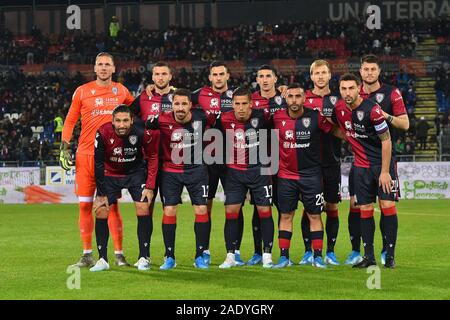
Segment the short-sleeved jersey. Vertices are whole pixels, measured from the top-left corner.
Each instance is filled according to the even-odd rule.
[[[98,189],[102,193],[104,189],[104,176],[120,177],[124,177],[137,172],[142,171],[147,167],[147,173],[146,188],[155,189],[155,184],[158,166],[159,135],[154,135],[151,130],[144,130],[142,125],[133,124],[128,134],[122,137],[117,135],[113,127],[112,123],[106,123],[99,128],[96,134],[94,145],[95,149],[95,173]]]
[[[94,155],[94,147],[95,135],[99,127],[104,124],[112,121],[112,113],[115,107],[120,104],[131,105],[134,99],[126,87],[119,83],[114,82],[109,86],[101,86],[97,85],[96,81],[92,81],[77,88],[73,95],[71,106],[65,120],[62,135],[62,140],[68,142],[71,140],[74,127],[81,116],[81,134],[79,138],[77,153],[87,155]]]
[[[360,91],[360,96],[365,99],[371,99],[380,105],[381,109],[387,113],[394,116],[398,116],[403,115],[407,113],[403,99],[402,95],[399,89],[391,85],[381,84],[379,89],[369,94],[364,91],[363,86],[361,86]],[[393,124],[388,124],[390,130],[392,143],[395,143],[399,135],[398,129],[391,125]],[[395,154],[395,150],[393,147],[394,152]]]
[[[337,123],[345,134],[349,143],[351,144],[355,158],[354,165],[360,167],[368,168],[372,166],[378,166],[382,164],[382,143],[378,136],[389,129],[382,112],[381,107],[370,99],[363,100],[361,104],[356,109],[350,110],[341,98],[337,103],[332,112],[332,120]]]
[[[226,158],[226,163],[227,167],[239,170],[245,170],[262,166],[260,156],[260,130],[266,128],[270,120],[270,113],[268,109],[263,109],[257,110],[253,109],[249,120],[245,122],[242,122],[237,119],[234,112],[230,112],[222,113],[218,121],[217,127],[221,129],[224,134],[224,140],[226,140],[228,145],[232,142],[232,149],[227,147]]]
[[[160,136],[162,152],[162,171],[175,172],[181,173],[186,171],[203,165],[203,135],[207,127],[213,125],[215,121],[215,115],[208,111],[204,111],[200,109],[191,109],[192,119],[183,125],[175,120],[174,112],[165,112],[156,117],[152,118],[146,122],[146,128],[160,131]],[[185,162],[185,154],[184,150],[189,153],[190,157]]]
[[[340,165],[341,149],[341,140],[333,135],[328,133],[322,133],[322,137],[321,144],[322,148],[321,155],[322,165],[325,166]],[[304,105],[306,108],[319,110],[325,116],[330,118],[331,114],[327,114],[326,110],[335,105],[337,101],[340,97],[338,93],[331,93],[322,97],[313,93],[311,90],[306,90],[306,97]]]
[[[267,109],[270,111],[270,115],[272,115],[277,111],[282,109],[286,109],[287,105],[285,99],[284,99],[279,91],[276,91],[276,95],[272,97],[269,99],[266,98],[261,95],[260,91],[257,91],[252,94],[252,108],[257,109]]]
[[[145,122],[152,117],[156,116],[163,112],[168,112],[172,111],[173,90],[166,94],[161,95],[153,91],[150,98],[144,90],[139,96],[136,97],[136,98],[131,106],[134,114]]]
[[[320,154],[320,140],[321,132],[329,133],[333,127],[319,111],[305,108],[302,116],[296,119],[293,118],[289,115],[287,110],[280,110],[276,112],[273,117],[274,129],[279,130],[279,166],[278,177],[297,180],[300,178],[302,169],[303,170],[315,167],[320,167],[321,163]]]

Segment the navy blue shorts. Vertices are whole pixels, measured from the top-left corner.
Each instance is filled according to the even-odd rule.
[[[341,186],[341,169],[340,165],[332,165],[334,166],[322,167],[324,200],[328,203],[337,203],[341,202],[341,194],[340,190]]]
[[[225,193],[225,205],[238,204],[242,204],[245,200],[248,190],[250,190],[254,204],[258,206],[272,206],[272,183],[271,176],[267,175],[261,175],[261,168],[252,168],[245,170],[238,170],[229,168],[227,169],[226,182],[224,187]]]
[[[138,171],[127,176],[121,177],[105,176],[105,195],[107,196],[109,205],[117,202],[117,200],[121,198],[121,190],[126,189],[128,190],[134,202],[139,202],[142,196],[142,192],[145,187],[147,176],[146,171]]]
[[[298,201],[301,200],[303,204],[305,211],[310,214],[320,214],[323,209],[324,200],[323,193],[323,182],[320,168],[315,170],[310,170],[302,172],[299,179],[295,180],[282,178],[278,177],[278,201],[280,213],[288,213],[294,211],[298,208]]]
[[[226,178],[227,168],[225,164],[211,164],[213,165],[208,165],[209,183],[208,200],[210,199],[214,199],[218,188],[219,181],[219,179],[222,184],[223,189],[224,187]]]
[[[186,187],[190,197],[192,205],[206,205],[208,196],[208,172],[206,166],[201,166],[199,167],[193,168],[181,173],[161,171],[160,186],[161,198],[164,206],[175,206],[182,203],[181,195],[183,191],[183,187]]]
[[[353,180],[355,197],[357,205],[363,205],[373,203],[375,203],[377,197],[381,200],[398,201],[399,193],[399,185],[394,162],[391,160],[390,170],[390,174],[393,181],[393,186],[392,191],[388,194],[383,191],[382,187],[379,186],[379,178],[381,171],[381,166],[373,166],[369,168],[365,168],[354,166]]]

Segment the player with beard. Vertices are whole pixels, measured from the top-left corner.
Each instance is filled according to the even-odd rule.
[[[383,111],[383,114],[389,126],[389,130],[391,134],[391,141],[394,143],[397,139],[401,131],[407,131],[409,128],[409,120],[401,93],[398,88],[380,82],[379,78],[381,71],[377,56],[371,54],[361,57],[360,73],[362,80],[362,85],[360,89],[360,94],[363,99],[371,99],[379,104]],[[359,207],[355,205],[353,178],[354,169],[352,165],[349,176],[350,207],[349,220],[349,225],[350,237],[352,244],[352,251],[346,261],[346,264],[355,264],[359,261],[361,227],[360,229],[360,211]],[[398,221],[396,213],[388,210],[383,210],[380,219],[380,229],[382,236],[382,241],[383,245],[381,255],[381,261],[384,266],[386,263],[386,229],[393,229],[396,235],[398,227]],[[393,160],[396,168],[395,150],[393,147]]]
[[[364,245],[365,254],[362,260],[352,267],[357,268],[366,268],[376,264],[374,253],[374,237],[375,227],[373,203],[378,199],[381,211],[389,216],[396,216],[396,207],[395,203],[398,199],[398,179],[396,173],[394,160],[392,158],[392,146],[388,124],[381,108],[378,104],[370,99],[364,100],[360,95],[359,90],[360,80],[354,74],[344,74],[340,80],[340,92],[343,100],[338,101],[332,112],[332,121],[338,124],[345,133],[348,141],[351,145],[355,157],[352,181],[354,188],[356,204],[360,206],[360,215],[361,234]],[[386,247],[386,257],[385,268],[395,268],[394,256],[397,234],[396,224],[385,225]]]
[[[324,208],[327,216],[325,229],[327,237],[327,251],[325,257],[325,263],[336,265],[340,265],[334,252],[339,227],[338,208],[338,204],[341,200],[340,188],[341,182],[340,157],[341,140],[329,133],[322,132],[321,137],[322,147],[321,152],[322,172],[324,187],[324,196],[325,204]],[[307,108],[316,109],[322,112],[325,104],[335,104],[339,98],[339,93],[332,93],[329,86],[329,82],[331,78],[331,71],[328,62],[324,60],[315,60],[310,67],[310,77],[314,84],[314,89],[306,91],[306,99],[304,105]],[[309,233],[309,220],[304,213],[301,220],[302,234],[305,247],[305,253],[300,262],[301,265],[305,264],[309,264],[313,262],[313,253],[311,247],[311,237]]]
[[[280,91],[276,89],[276,84],[278,79],[276,70],[272,67],[268,65],[263,65],[257,70],[256,80],[260,89],[252,94],[252,109],[258,109],[269,110],[271,117],[278,110],[286,109],[286,102]],[[262,242],[261,225],[257,208],[258,207],[254,206],[252,221],[252,226],[254,245],[254,253],[250,260],[246,263],[249,265],[255,265],[262,262]],[[273,196],[274,203],[278,211],[278,205],[276,175],[272,176]],[[240,239],[238,246],[242,242],[242,231],[239,235]],[[270,137],[268,137],[268,141],[270,141]]]
[[[109,234],[107,221],[109,206],[117,202],[118,195],[120,196],[122,189],[127,189],[135,203],[136,213],[138,221],[137,226],[137,233],[139,245],[138,262],[134,265],[140,270],[148,270],[150,266],[150,245],[152,226],[149,206],[154,196],[155,183],[158,167],[159,134],[155,135],[155,131],[144,130],[142,123],[134,124],[131,109],[125,105],[120,105],[114,109],[112,123],[107,123],[101,126],[97,132],[95,140],[95,175],[97,187],[97,192],[94,204],[94,210],[96,214],[95,232],[99,254],[99,259],[96,264],[90,271],[103,271],[109,269],[107,250]]]

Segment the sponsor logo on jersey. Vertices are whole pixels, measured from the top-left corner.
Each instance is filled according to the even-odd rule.
[[[234,129],[235,128],[235,124],[233,123],[231,123],[231,127]]]
[[[282,126],[285,126],[286,122],[287,121],[282,121]]]
[[[121,156],[122,154],[122,149],[121,147],[117,147],[113,149],[113,155],[116,156]]]
[[[242,132],[236,132],[235,135],[237,141],[242,141],[246,140],[244,138],[244,133]]]
[[[348,130],[352,130],[352,123],[349,121],[345,121],[345,129]]]
[[[292,140],[294,139],[294,135],[293,130],[287,130],[285,133],[285,139],[288,140]]]
[[[114,143],[114,139],[112,137],[110,140],[111,145],[112,144]]]
[[[93,90],[91,90],[92,95],[94,95],[96,91],[94,88]]]
[[[159,103],[153,103],[151,107],[151,111],[154,112],[158,112],[159,110]]]
[[[219,105],[219,100],[216,98],[212,98],[214,99],[211,99],[210,103],[210,107],[218,107]]]
[[[95,106],[98,107],[98,106],[102,106],[104,105],[103,98],[96,98],[95,101]]]

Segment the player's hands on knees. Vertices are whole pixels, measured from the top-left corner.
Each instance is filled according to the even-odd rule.
[[[96,197],[93,204],[93,209],[95,213],[99,208],[105,206],[107,211],[109,211],[109,205],[107,196],[96,196]]]
[[[148,203],[150,205],[153,199],[154,195],[154,191],[150,189],[146,189],[146,187],[142,192],[141,200],[139,201],[143,202],[146,198]]]
[[[70,146],[67,142],[63,141],[61,143],[59,159],[60,166],[66,171],[67,171],[71,170],[71,166],[73,166],[72,156],[70,148]]]
[[[390,174],[387,172],[382,172],[379,177],[379,186],[381,186],[383,190],[383,192],[387,194],[391,192],[392,188],[392,180]]]

